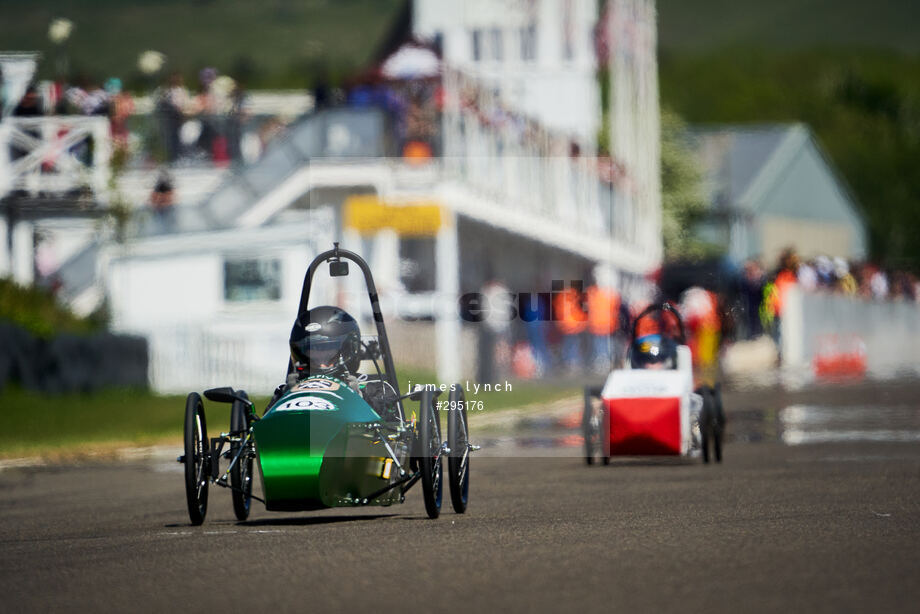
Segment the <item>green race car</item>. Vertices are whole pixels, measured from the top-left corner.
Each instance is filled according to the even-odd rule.
[[[402,395],[400,391],[376,289],[369,267],[360,256],[336,246],[316,256],[305,275],[298,313],[291,335],[291,353],[286,384],[280,386],[261,417],[244,391],[220,387],[203,392],[208,400],[231,404],[231,430],[209,440],[202,397],[193,391],[186,399],[183,456],[188,512],[192,524],[202,524],[206,516],[209,484],[231,489],[235,515],[240,521],[248,518],[252,499],[258,499],[271,511],[296,511],[348,506],[387,505],[404,502],[406,492],[420,480],[428,517],[438,517],[442,498],[442,458],[447,456],[449,493],[454,511],[464,513],[468,502],[470,453],[477,448],[469,442],[466,409],[461,385],[451,386],[449,392],[446,442],[442,437],[438,386],[426,386]],[[326,262],[332,277],[348,276],[350,260],[363,272],[377,333],[363,338],[354,319],[338,307],[325,306],[307,309],[315,271]],[[252,494],[256,465],[259,469],[264,500]],[[362,362],[374,364],[373,373],[359,373]],[[403,403],[418,402],[418,410],[407,414]],[[228,463],[221,471],[221,459]]]

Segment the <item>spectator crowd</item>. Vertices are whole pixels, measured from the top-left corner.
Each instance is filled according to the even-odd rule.
[[[487,305],[518,305],[514,318],[492,312],[480,328],[479,379],[489,382],[510,375],[526,379],[558,375],[583,376],[604,374],[625,360],[633,321],[651,302],[669,301],[680,311],[697,374],[712,377],[717,371],[721,347],[727,342],[751,340],[766,334],[779,343],[780,323],[788,291],[795,285],[805,292],[832,293],[858,300],[919,302],[920,282],[914,273],[824,256],[801,260],[793,248],[783,251],[774,269],[768,271],[757,258],[748,260],[737,273],[725,275],[714,284],[714,276],[702,275],[667,295],[659,289],[648,292],[624,292],[614,275],[585,274],[583,282],[570,283],[543,295],[532,292],[510,292],[501,281],[492,279],[481,289]],[[519,306],[513,297],[524,300]]]
[[[776,268],[771,272],[766,270],[757,258],[744,262],[738,281],[738,290],[734,305],[742,316],[737,323],[736,338],[745,339],[753,338],[765,332],[774,332],[778,327],[776,319],[780,316],[788,288],[793,284],[806,292],[824,292],[850,296],[856,299],[880,301],[902,301],[917,302],[920,297],[920,279],[911,272],[883,267],[867,262],[850,262],[843,258],[821,255],[808,259],[801,259],[794,249],[788,248],[780,255]]]
[[[141,164],[160,160],[172,164],[179,162],[205,162],[221,165],[242,159],[241,144],[245,119],[245,93],[241,86],[229,76],[219,74],[215,68],[204,68],[198,73],[198,90],[192,91],[185,87],[183,75],[173,72],[149,95],[156,127],[152,130],[142,122],[131,119],[140,113],[141,99],[135,99],[125,88],[118,77],[107,78],[104,82],[84,76],[30,83],[10,114],[15,117],[72,116],[103,116],[109,119],[113,147],[116,154],[138,156]],[[13,159],[20,157],[23,152],[13,151]]]

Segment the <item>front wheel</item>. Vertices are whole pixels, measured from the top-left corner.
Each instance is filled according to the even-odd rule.
[[[247,519],[250,512],[253,483],[252,479],[253,461],[253,453],[251,440],[247,438],[250,425],[250,417],[249,406],[240,401],[234,401],[231,410],[231,436],[240,440],[230,444],[230,458],[234,460],[241,449],[243,450],[232,469],[230,475],[232,490],[232,499],[235,516],[238,520],[243,521]],[[245,392],[240,391],[241,395],[249,399]]]
[[[703,403],[699,418],[702,458],[704,463],[709,463],[713,456],[716,463],[720,463],[722,459],[722,444],[724,424],[724,415],[721,402],[721,395],[719,390],[703,385],[698,392],[702,397]]]
[[[610,461],[608,413],[602,402],[600,408],[596,407],[593,399],[596,395],[591,388],[585,387],[584,392],[584,406],[582,420],[582,425],[584,444],[584,456],[586,464],[593,465],[595,458],[598,453],[604,465],[608,465]]]
[[[210,473],[210,452],[206,429],[206,423],[202,400],[199,394],[193,392],[188,395],[186,402],[184,430],[184,445],[185,483],[188,509],[190,521],[194,525],[201,525],[205,518],[207,510],[209,477]]]
[[[456,513],[465,513],[468,504],[469,482],[470,478],[469,471],[470,451],[467,409],[462,388],[457,384],[450,391],[448,401],[448,445],[450,452],[448,459],[448,465],[449,483],[452,507]]]
[[[718,384],[712,389],[713,413],[713,443],[715,459],[717,463],[722,463],[722,446],[724,437],[725,421],[724,407],[722,401],[721,388]]]
[[[439,516],[442,499],[442,474],[440,418],[439,411],[434,402],[433,392],[427,390],[421,393],[418,429],[417,464],[420,472],[426,511],[429,517],[433,519]]]
[[[582,420],[582,425],[584,444],[584,457],[587,465],[593,465],[595,453],[599,446],[599,425],[597,421],[597,416],[593,406],[592,394],[589,388],[585,388],[584,393],[584,404]]]
[[[605,466],[610,464],[611,457],[610,434],[610,413],[606,406],[602,405],[600,410],[601,414],[600,427],[601,457],[602,461]]]

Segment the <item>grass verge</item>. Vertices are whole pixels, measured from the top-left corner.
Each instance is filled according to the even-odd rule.
[[[0,458],[37,457],[53,460],[106,456],[121,448],[166,444],[181,446],[185,397],[157,395],[148,391],[130,390],[110,390],[89,394],[48,395],[8,386],[0,395],[0,412],[4,426],[0,431]],[[578,393],[575,387],[535,382],[511,382],[511,390],[466,393],[466,401],[481,401],[485,413],[551,401]],[[229,429],[230,406],[205,401],[209,436]],[[405,391],[410,381],[414,384],[436,381],[431,375],[421,372],[401,371],[401,389]],[[257,408],[265,408],[268,398],[254,398]]]

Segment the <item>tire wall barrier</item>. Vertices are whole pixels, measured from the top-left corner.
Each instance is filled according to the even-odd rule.
[[[874,378],[888,378],[920,374],[920,305],[905,301],[875,301],[826,293],[806,293],[794,287],[784,304],[781,322],[782,363],[784,368],[807,369],[815,375],[821,375],[822,366],[833,373],[838,368],[841,375],[858,375],[858,365],[862,363],[864,372]]]
[[[148,344],[144,337],[120,335],[103,332],[87,335],[61,333],[49,339],[38,338],[20,327],[7,323],[0,323],[0,390],[10,383],[16,383],[29,390],[53,393],[76,392],[89,392],[109,387],[148,388]]]

